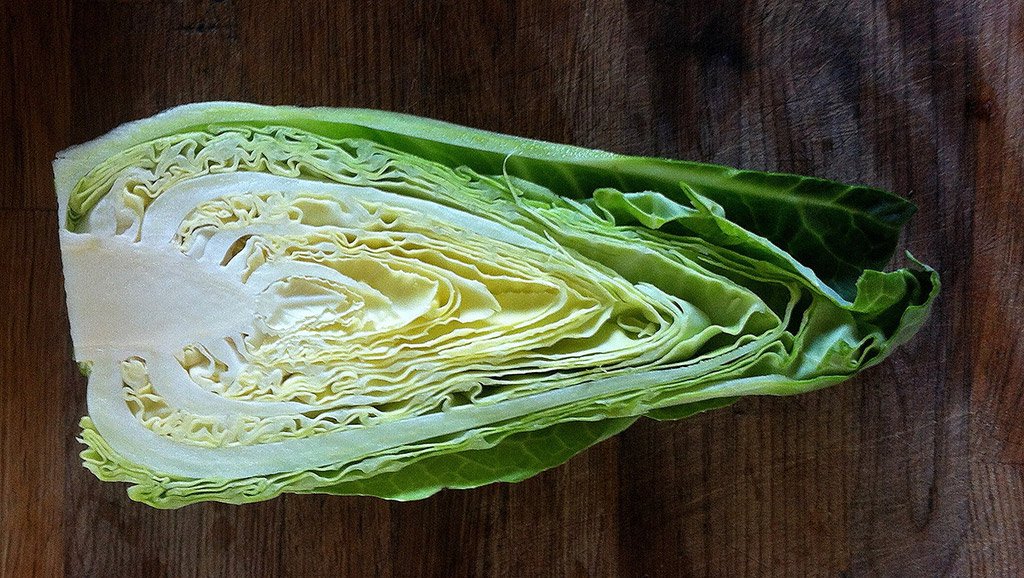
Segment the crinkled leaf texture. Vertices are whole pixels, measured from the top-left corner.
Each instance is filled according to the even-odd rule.
[[[628,427],[639,416],[673,420],[725,405],[744,395],[789,395],[832,385],[883,359],[920,327],[940,286],[934,271],[914,261],[913,268],[882,273],[913,205],[882,191],[792,175],[768,174],[679,161],[631,157],[489,133],[420,118],[380,111],[206,103],[178,107],[59,154],[55,165],[67,299],[76,356],[88,376],[89,416],[82,419],[85,465],[103,480],[130,482],[130,497],[161,508],[203,501],[253,502],[286,492],[372,495],[401,500],[422,498],[439,490],[525,479]]]

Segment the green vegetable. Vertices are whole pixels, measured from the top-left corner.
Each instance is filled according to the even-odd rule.
[[[415,117],[367,110],[286,108],[232,103],[181,106],[60,154],[55,164],[68,307],[76,356],[88,375],[89,416],[82,419],[85,465],[103,480],[131,482],[130,497],[161,508],[203,501],[254,502],[286,492],[372,495],[401,500],[421,498],[440,490],[525,479],[626,428],[641,415],[671,420],[725,405],[744,395],[789,395],[832,385],[883,359],[922,325],[940,283],[927,266],[882,273],[913,206],[887,192],[800,176],[760,173],[694,163],[624,156],[488,133]]]

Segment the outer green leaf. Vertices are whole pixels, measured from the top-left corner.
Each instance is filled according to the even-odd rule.
[[[445,488],[466,489],[494,482],[517,482],[564,462],[581,451],[622,431],[634,422],[636,418],[618,418],[592,422],[569,422],[556,424],[540,430],[528,431],[511,435],[490,448],[443,455],[414,462],[399,470],[355,481],[343,482],[333,486],[317,488],[315,492],[345,495],[369,495],[398,500],[423,499]]]

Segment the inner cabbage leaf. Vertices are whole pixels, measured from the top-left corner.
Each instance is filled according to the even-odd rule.
[[[55,164],[68,309],[76,356],[88,375],[88,416],[82,419],[85,465],[103,480],[131,482],[130,497],[160,508],[201,501],[252,502],[287,492],[366,494],[398,499],[420,498],[442,489],[524,479],[629,426],[637,417],[678,418],[753,394],[793,394],[833,384],[880,360],[921,326],[939,283],[928,267],[886,273],[860,265],[863,255],[835,255],[837,233],[864,247],[891,246],[907,213],[904,201],[875,191],[801,177],[780,187],[773,174],[751,195],[750,172],[722,181],[718,167],[664,169],[666,161],[625,157],[497,135],[390,113],[216,103],[180,107],[61,154]],[[738,201],[761,204],[767,213],[799,216],[783,227],[758,227],[728,214]],[[849,222],[820,223],[829,210]]]

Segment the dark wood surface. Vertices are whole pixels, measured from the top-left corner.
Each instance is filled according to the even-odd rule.
[[[4,576],[355,576],[390,575],[1009,576],[1024,574],[1024,253],[1024,5],[1010,0],[800,2],[506,1],[429,2],[55,1],[0,1],[0,499],[0,570]],[[623,434],[532,480],[397,504],[366,498],[289,496],[249,506],[204,505],[163,512],[128,501],[122,485],[101,484],[79,465],[76,421],[85,410],[85,382],[73,365],[62,290],[50,161],[56,151],[172,105],[210,99],[394,109],[509,133],[612,150],[805,173],[881,186],[909,197],[920,206],[903,245],[939,270],[946,286],[926,330],[884,364],[841,386],[801,397],[746,400],[728,409],[669,424],[642,421]]]

